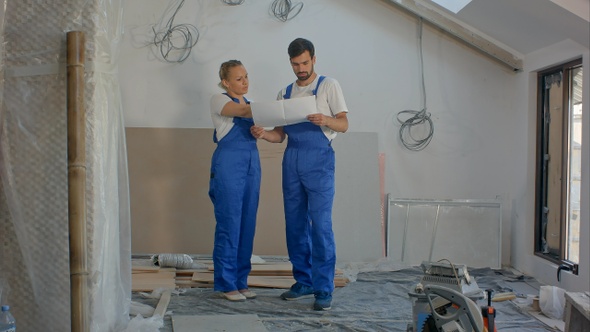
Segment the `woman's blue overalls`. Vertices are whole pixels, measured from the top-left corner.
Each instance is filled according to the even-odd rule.
[[[216,291],[228,292],[247,288],[247,278],[250,271],[257,212],[259,200],[261,172],[259,156],[255,138],[250,134],[250,128],[253,124],[252,119],[234,117],[233,121],[234,125],[227,135],[219,141],[214,137],[217,147],[212,157],[211,172],[209,195],[213,203],[216,222],[213,256],[214,268],[214,287]],[[235,102],[239,102],[236,98],[231,98]]]
[[[330,141],[322,131],[321,127],[309,122],[305,122],[297,124],[284,126],[284,131],[288,136],[287,146],[283,156],[282,173],[287,245],[290,260],[293,266],[293,274],[296,281],[307,286],[313,286],[314,293],[325,292],[331,294],[334,288],[334,274],[336,258],[334,237],[332,227],[332,209],[335,190],[334,185],[335,157]],[[289,99],[291,95],[292,85],[287,87],[284,99]],[[317,96],[317,90],[324,77],[320,76],[313,94]]]

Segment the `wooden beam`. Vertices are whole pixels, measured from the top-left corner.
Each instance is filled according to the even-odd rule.
[[[167,290],[162,293],[158,304],[154,312],[153,317],[158,316],[163,318],[166,312],[169,303],[171,298],[171,290]]]
[[[506,66],[515,72],[522,71],[523,67],[522,60],[511,52],[497,45],[492,41],[485,37],[461,25],[442,13],[428,6],[419,0],[382,0],[382,1],[395,7],[418,18],[422,18],[425,22],[434,26],[440,29],[478,51],[502,64]]]
[[[85,34],[81,31],[70,31],[66,33],[67,47],[67,140],[68,182],[68,225],[69,229],[71,308],[71,332],[85,332],[90,330],[89,317],[88,288],[88,272],[86,216],[86,119],[85,98],[84,94],[85,86],[84,74],[85,68]]]

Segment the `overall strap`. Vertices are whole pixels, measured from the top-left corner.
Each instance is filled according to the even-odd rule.
[[[325,78],[325,76],[320,76],[318,80],[318,82],[315,89],[313,91],[313,95],[316,96],[317,96],[317,92],[319,87],[321,83]]]
[[[290,99],[291,94],[293,85],[295,83],[290,84],[286,89],[286,92],[284,96],[282,97],[285,99]]]

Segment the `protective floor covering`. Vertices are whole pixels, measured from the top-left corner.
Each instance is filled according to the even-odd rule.
[[[164,322],[164,327],[159,331],[174,331],[170,315],[218,315],[220,320],[225,315],[258,315],[265,327],[270,331],[313,331],[317,330],[330,331],[406,331],[412,316],[412,304],[408,294],[424,274],[421,268],[415,267],[392,272],[363,272],[358,274],[356,281],[336,290],[333,295],[332,311],[319,312],[312,310],[313,298],[299,301],[285,301],[279,298],[284,289],[254,288],[258,295],[256,299],[238,303],[229,302],[211,289],[192,288],[181,294],[172,296]],[[490,288],[498,292],[512,291],[519,295],[538,295],[540,285],[533,278],[514,274],[508,271],[484,268],[469,270],[470,275],[474,277],[481,290]],[[526,298],[517,298],[516,300],[491,303],[497,312],[496,322],[498,331],[556,331],[528,314],[530,304]],[[157,305],[158,299],[142,299],[135,292],[132,300],[153,306]],[[486,301],[478,305],[487,305]]]

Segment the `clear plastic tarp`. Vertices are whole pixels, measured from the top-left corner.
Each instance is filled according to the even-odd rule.
[[[437,261],[441,259],[446,259],[454,263],[458,262],[473,267],[484,267],[501,268],[502,203],[496,199],[446,199],[442,200],[428,199],[406,199],[389,197],[387,220],[387,247],[388,257],[399,260],[413,266],[419,265],[423,261]]]
[[[91,331],[122,331],[128,326],[131,295],[131,258],[129,197],[124,125],[117,69],[118,50],[122,32],[122,0],[85,0],[37,1],[3,0],[0,9],[0,41],[3,49],[0,67],[0,302],[11,306],[19,331],[69,331],[71,327],[68,209],[67,118],[66,32],[83,31],[86,39],[85,88],[86,132],[86,235],[88,266],[88,322]]]

